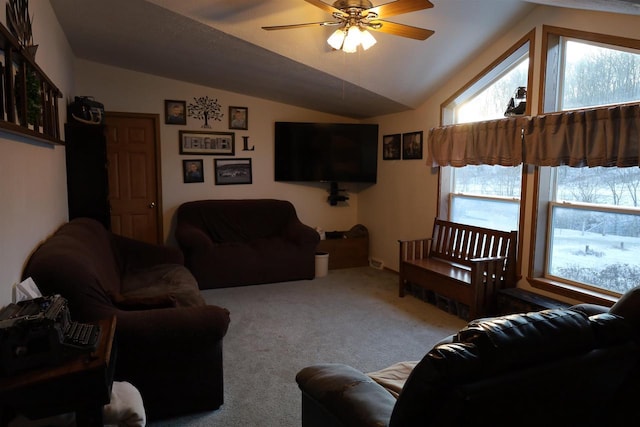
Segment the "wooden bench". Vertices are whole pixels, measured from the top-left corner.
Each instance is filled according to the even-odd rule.
[[[465,304],[468,309],[468,320],[495,313],[497,293],[500,289],[514,287],[516,283],[516,263],[517,231],[508,232],[495,230],[435,219],[432,237],[414,240],[400,240],[399,263],[399,296],[403,297],[408,283],[414,284],[433,292],[436,296],[446,298],[457,304]]]

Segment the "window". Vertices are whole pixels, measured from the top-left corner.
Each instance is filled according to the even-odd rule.
[[[520,205],[522,182],[522,166],[511,167],[488,165],[470,165],[458,168],[450,167],[441,167],[441,198],[439,216],[457,222],[506,231],[519,230]],[[443,104],[443,125],[474,122],[504,118],[508,103],[519,87],[527,87],[531,70],[529,54],[533,41],[533,31],[516,44],[513,48],[475,79],[465,88]]]
[[[538,203],[539,217],[534,235],[537,243],[532,270],[535,276],[556,284],[556,291],[561,288],[570,289],[566,294],[575,297],[577,292],[617,296],[640,283],[640,259],[637,255],[640,245],[640,169],[636,167],[625,168],[611,167],[576,168],[562,166],[540,168],[538,183],[541,197]],[[547,40],[546,72],[543,105],[544,113],[640,101],[640,41],[546,27],[543,38]]]

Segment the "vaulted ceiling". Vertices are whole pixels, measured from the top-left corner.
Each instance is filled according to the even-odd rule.
[[[260,27],[325,21],[333,19],[328,13],[303,0],[51,0],[52,6],[76,56],[80,58],[142,72],[267,99],[357,119],[366,118],[413,109],[422,104],[453,71],[539,4],[635,14],[640,15],[640,0],[432,0],[433,8],[396,16],[389,21],[435,30],[435,34],[423,42],[376,32],[377,44],[368,51],[351,54],[333,50],[325,43],[333,28],[319,26],[267,32]],[[373,0],[376,6],[391,0]]]

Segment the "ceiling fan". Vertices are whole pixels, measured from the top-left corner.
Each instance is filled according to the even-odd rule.
[[[387,21],[382,19],[406,13],[432,8],[433,4],[427,0],[398,0],[374,7],[370,0],[337,0],[331,5],[319,0],[304,0],[307,2],[331,14],[336,20],[332,21],[261,27],[265,30],[278,30],[317,26],[338,26],[337,30],[331,35],[327,41],[332,48],[351,53],[357,51],[357,47],[361,46],[365,50],[374,45],[377,40],[366,30],[371,30],[419,40],[426,40],[435,31]]]

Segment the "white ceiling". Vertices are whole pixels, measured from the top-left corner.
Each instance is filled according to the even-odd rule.
[[[328,13],[302,0],[50,0],[55,12],[76,56],[85,59],[115,66],[358,119],[403,111],[420,106],[453,71],[535,7],[534,3],[636,14],[640,15],[639,0],[432,0],[434,8],[393,17],[390,21],[431,29],[436,33],[424,42],[376,32],[378,43],[368,51],[349,54],[331,50],[325,42],[332,30],[320,26],[270,32],[262,30],[262,26],[293,24],[333,20]],[[384,4],[389,0],[373,0],[374,5]]]

